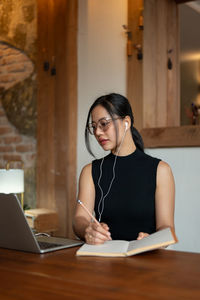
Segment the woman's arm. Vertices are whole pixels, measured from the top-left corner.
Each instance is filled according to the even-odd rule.
[[[156,229],[159,230],[168,227],[174,228],[174,217],[175,195],[175,186],[174,179],[170,166],[166,163],[162,161],[161,161],[158,166],[157,171],[157,178],[156,182],[157,182],[155,198],[156,212]]]
[[[82,169],[79,180],[79,188],[78,199],[80,199],[92,214],[94,207],[95,191],[93,182],[91,174],[91,164],[88,164]],[[85,230],[88,226],[90,222],[91,221],[89,216],[79,204],[76,205],[76,206],[73,223],[73,228],[76,235],[82,239],[86,238],[85,237]]]
[[[73,228],[76,235],[83,240],[86,240],[86,242],[92,244],[96,244],[103,243],[104,241],[109,239],[110,235],[108,226],[105,224],[100,225],[102,226],[98,226],[92,222],[91,218],[81,205],[77,204],[76,206],[73,223]],[[92,214],[94,209],[95,193],[95,189],[92,177],[92,165],[90,164],[84,167],[80,175],[79,184],[79,190],[78,199],[80,199]]]

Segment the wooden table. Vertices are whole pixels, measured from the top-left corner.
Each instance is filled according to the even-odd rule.
[[[76,257],[75,253],[78,248],[72,248],[41,255],[15,251],[4,249],[0,249],[0,299],[22,299],[27,300],[32,299],[37,300],[50,299],[99,299],[103,300],[110,299],[119,300],[130,299],[144,300],[155,299],[186,300],[200,299],[200,254],[189,253],[166,250],[158,250],[130,257],[124,258],[81,257]]]

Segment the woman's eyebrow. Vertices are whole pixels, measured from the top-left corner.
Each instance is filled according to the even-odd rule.
[[[97,122],[95,121],[90,122],[92,123],[96,123],[102,120],[106,120],[110,118],[108,117],[104,117],[100,118]]]

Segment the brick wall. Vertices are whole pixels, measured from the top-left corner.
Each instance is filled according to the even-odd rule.
[[[18,132],[15,127],[11,124],[9,122],[6,116],[4,109],[3,109],[1,101],[0,102],[0,168],[4,168],[7,162],[12,160],[16,161],[21,160],[25,163],[24,164],[25,169],[35,166],[36,150],[36,141],[34,138],[25,136],[18,133]]]
[[[0,168],[3,168],[7,162],[12,160],[16,161],[23,160],[25,169],[33,167],[35,163],[36,143],[35,139],[31,137],[20,134],[17,130],[8,120],[1,101],[0,99]],[[29,58],[21,51],[4,43],[0,43],[0,88],[7,90],[19,82],[21,82],[28,77],[32,73],[34,68],[33,64]]]
[[[33,64],[29,58],[21,51],[13,47],[9,46],[6,44],[0,42],[0,88],[8,89],[18,82],[22,81],[26,78],[32,73],[34,68]]]
[[[7,162],[12,161],[22,161],[24,165],[25,177],[25,185],[24,200],[26,208],[34,208],[36,205],[36,181],[35,176],[36,154],[36,141],[33,137],[29,137],[19,134],[17,130],[8,120],[4,110],[2,106],[1,99],[0,102],[0,169],[6,167]],[[10,168],[20,168],[22,167],[21,163],[14,162],[10,164]]]

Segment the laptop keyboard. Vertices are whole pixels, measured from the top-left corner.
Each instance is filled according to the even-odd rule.
[[[61,246],[62,246],[62,244],[52,243],[38,241],[38,243],[40,247],[42,250],[56,247]]]

